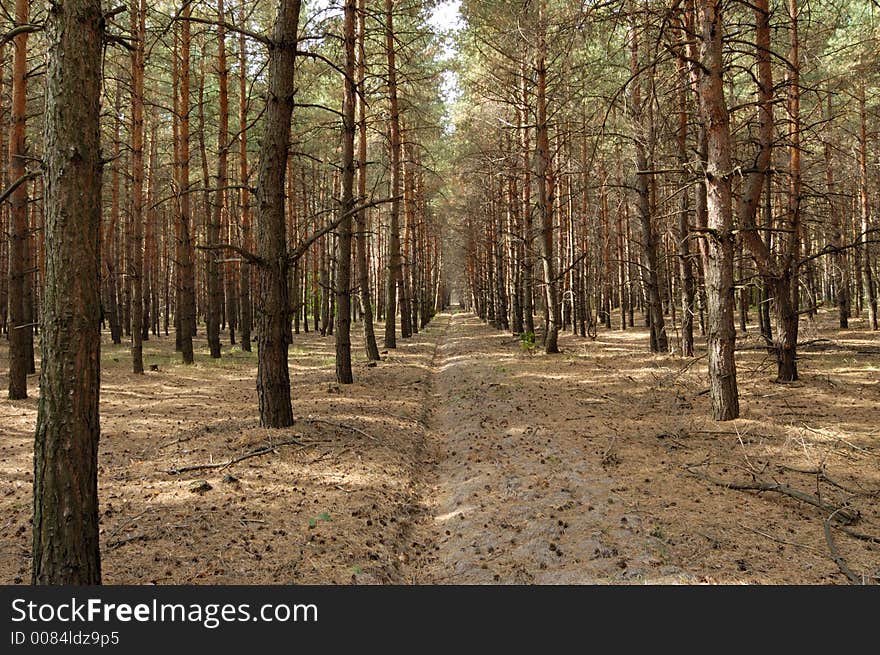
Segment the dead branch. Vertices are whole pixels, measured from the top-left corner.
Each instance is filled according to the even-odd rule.
[[[830,519],[826,519],[823,526],[826,542],[830,551],[831,558],[837,565],[839,569],[849,580],[853,584],[859,585],[864,583],[862,578],[852,571],[843,557],[836,548],[831,531]]]
[[[779,493],[816,507],[830,514],[834,519],[847,524],[857,523],[861,514],[857,511],[834,505],[815,496],[783,484],[760,481],[749,483],[741,483],[729,482],[688,468],[687,470],[694,475],[711,483],[728,489],[742,491],[756,491],[760,493],[767,492]]]
[[[179,475],[183,473],[206,470],[224,469],[248,459],[268,454],[273,452],[280,447],[295,445],[304,448],[310,445],[296,439],[290,439],[266,447],[255,450],[222,463],[204,464],[175,468],[163,471],[170,475]]]

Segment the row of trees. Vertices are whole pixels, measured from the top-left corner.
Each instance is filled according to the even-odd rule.
[[[12,69],[10,95],[0,95],[8,119],[9,155],[0,220],[9,234],[1,253],[10,273],[1,288],[2,326],[10,342],[9,398],[27,397],[27,373],[34,370],[34,331],[38,331],[41,378],[35,456],[34,583],[100,583],[97,500],[101,325],[115,344],[130,338],[133,373],[144,372],[143,341],[173,333],[184,364],[194,363],[193,337],[204,328],[210,357],[220,358],[226,345],[257,343],[257,387],[261,425],[284,428],[294,423],[287,353],[294,334],[310,328],[335,337],[339,383],[353,382],[351,320],[362,321],[365,358],[380,359],[372,322],[383,320],[385,349],[422,329],[448,297],[442,274],[442,226],[432,207],[438,189],[432,146],[440,137],[439,71],[431,59],[438,46],[421,3],[346,1],[339,6],[282,0],[273,7],[263,2],[147,3],[141,0],[108,11],[98,0],[78,0],[50,5],[46,13],[31,16],[28,0],[18,0],[5,35],[2,71]]]
[[[830,0],[803,7],[798,0],[741,2],[636,0],[588,5],[542,0],[530,3],[464,2],[467,27],[462,36],[464,100],[459,118],[458,146],[469,167],[492,181],[487,185],[463,182],[468,193],[461,221],[468,249],[467,285],[475,311],[501,329],[534,332],[533,308],[544,309],[543,341],[546,352],[557,352],[557,330],[568,327],[585,335],[599,324],[632,327],[635,309],[644,312],[652,350],[693,356],[695,326],[707,336],[713,417],[722,421],[739,416],[734,356],[737,314],[742,331],[756,310],[762,336],[777,360],[779,382],[796,381],[799,318],[823,305],[837,306],[841,328],[864,311],[870,326],[877,330],[876,208],[878,170],[872,154],[877,92],[877,29],[871,1]]]

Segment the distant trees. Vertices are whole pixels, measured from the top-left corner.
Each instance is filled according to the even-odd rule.
[[[799,379],[797,349],[800,319],[823,305],[837,305],[842,327],[861,313],[874,325],[877,228],[870,210],[877,175],[870,171],[871,112],[859,108],[876,106],[876,24],[868,2],[813,4],[806,23],[797,0],[723,3],[709,2],[639,2],[611,4],[466,2],[462,5],[468,22],[461,39],[464,98],[458,114],[456,159],[467,169],[458,220],[466,241],[465,287],[476,312],[494,325],[530,333],[533,309],[544,311],[544,340],[552,343],[557,312],[550,307],[555,284],[560,298],[559,329],[630,328],[635,311],[642,311],[653,351],[693,355],[695,332],[709,338],[709,376],[716,419],[738,416],[734,358],[737,315],[741,332],[747,330],[752,309],[769,351],[776,357],[779,383]],[[521,192],[518,203],[498,196],[485,180],[508,162],[503,176]],[[488,209],[488,230],[473,217],[479,205]],[[549,259],[551,268],[532,272],[531,258]],[[542,75],[539,53],[544,46],[549,64]],[[547,146],[543,146],[542,107],[546,107]]]

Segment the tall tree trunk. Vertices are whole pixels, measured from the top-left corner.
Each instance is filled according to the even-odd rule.
[[[144,373],[143,354],[143,265],[144,261],[143,248],[144,206],[144,97],[145,17],[146,9],[145,0],[133,0],[131,13],[132,31],[134,37],[134,47],[131,54],[132,72],[132,89],[131,93],[132,111],[131,135],[132,159],[131,260],[126,268],[132,285],[131,313],[132,365],[134,374]]]
[[[100,0],[67,0],[49,7],[46,24],[49,52],[46,89],[45,174],[47,261],[42,313],[42,360],[34,460],[33,583],[53,585],[92,585],[101,583],[97,475],[100,373],[100,264],[101,166],[99,116],[104,18]]]
[[[707,0],[699,4],[700,60],[702,71],[699,80],[699,98],[703,121],[706,125],[708,148],[706,166],[706,178],[708,221],[706,237],[708,255],[704,263],[705,273],[708,317],[707,326],[710,390],[713,419],[718,420],[730,420],[739,417],[739,408],[734,353],[735,349],[733,259],[734,235],[732,229],[731,173],[732,169],[729,117],[723,86],[722,30],[721,0]]]
[[[366,356],[371,361],[378,361],[380,358],[374,330],[374,320],[367,253],[369,242],[369,235],[366,210],[362,209],[355,216],[357,230],[356,245],[357,265],[359,278],[358,283],[360,294]],[[366,15],[365,0],[358,0],[357,71],[358,88],[357,97],[358,121],[358,154],[357,201],[362,203],[366,200],[367,164],[367,147],[365,87],[366,67],[365,42],[365,19]]]
[[[157,210],[154,206],[159,185],[158,144],[158,126],[157,111],[154,107],[150,116],[150,148],[149,152],[147,204],[145,243],[145,288],[143,301],[144,309],[144,316],[142,336],[142,340],[148,340],[152,326],[154,334],[158,335],[158,288]]]
[[[397,347],[396,338],[397,303],[398,289],[402,284],[399,216],[400,212],[401,168],[401,144],[396,62],[396,46],[393,19],[394,13],[394,0],[385,0],[385,40],[388,69],[388,89],[390,104],[389,131],[390,135],[391,201],[389,223],[389,232],[386,274],[385,323],[384,348],[393,349]]]
[[[527,70],[524,62],[520,68],[521,86],[521,96],[522,107],[518,109],[518,119],[520,126],[522,159],[524,176],[522,189],[523,239],[523,300],[524,330],[531,335],[535,335],[534,314],[534,304],[533,231],[534,233],[531,193],[531,155],[530,132],[528,116],[528,106],[529,92]]]
[[[546,89],[547,72],[546,63],[546,0],[539,0],[538,9],[538,28],[536,69],[537,75],[537,87],[536,91],[537,115],[536,173],[538,180],[538,209],[541,220],[541,255],[543,266],[546,303],[545,323],[547,327],[544,342],[544,347],[547,354],[558,353],[559,308],[558,283],[556,278],[554,258],[553,190],[550,179],[550,151],[548,131]]]
[[[687,190],[681,193],[677,222],[677,248],[679,260],[681,315],[681,355],[691,358],[694,354],[694,341],[693,326],[695,290],[694,285],[693,264],[690,251],[690,239],[689,198]],[[683,51],[677,60],[678,74],[678,101],[679,119],[677,137],[679,163],[683,171],[687,169],[689,158],[687,147],[688,123],[688,74],[686,58]],[[686,41],[688,37],[686,31],[682,29],[682,40]]]
[[[225,212],[226,188],[228,181],[228,142],[229,120],[228,97],[228,74],[226,52],[225,9],[223,0],[217,0],[218,25],[217,30],[217,63],[219,107],[217,178],[217,189],[212,210],[212,218],[207,231],[207,242],[209,246],[215,246],[219,244],[222,221]],[[221,357],[220,329],[221,315],[221,306],[223,302],[223,287],[221,273],[221,264],[217,262],[219,250],[207,250],[207,272],[208,302],[206,315],[207,321],[207,336],[211,357],[216,359]]]
[[[827,135],[824,142],[825,173],[831,223],[830,227],[829,244],[834,250],[832,262],[831,281],[835,292],[839,323],[840,329],[847,329],[849,316],[848,261],[846,252],[842,248],[844,244],[841,213],[842,209],[836,197],[837,186],[835,181],[834,172],[833,147],[830,135]],[[826,112],[825,119],[830,126],[832,114],[832,91],[827,94]]]
[[[28,198],[26,175],[27,145],[26,140],[27,98],[27,50],[28,32],[24,31],[14,37],[11,122],[12,127],[9,144],[9,166],[11,182],[21,181],[10,197],[11,215],[11,228],[9,258],[9,364],[8,397],[13,400],[27,398],[28,355],[29,351],[28,340],[32,338],[32,329],[25,317],[25,288],[30,277],[26,272],[29,255]],[[15,7],[16,25],[25,25],[29,23],[29,0],[16,0]]]
[[[264,130],[261,146],[258,191],[258,206],[259,210],[257,252],[262,262],[258,267],[259,291],[256,307],[256,320],[258,332],[258,373],[257,386],[261,426],[273,428],[290,427],[293,423],[288,362],[290,311],[288,273],[290,264],[287,245],[285,206],[285,184],[295,90],[294,79],[298,28],[301,0],[279,0],[278,11],[269,52],[268,83]]]
[[[345,71],[343,103],[342,176],[342,200],[340,210],[343,216],[339,226],[336,255],[337,273],[335,281],[336,303],[336,326],[335,333],[337,382],[341,384],[353,384],[350,330],[351,316],[352,211],[355,207],[354,186],[356,167],[354,153],[356,128],[355,109],[357,91],[355,51],[356,47],[355,25],[356,21],[356,0],[345,0],[343,37],[345,57]]]
[[[862,247],[861,252],[862,279],[864,300],[863,304],[868,308],[868,322],[872,330],[878,330],[877,293],[872,267],[872,261],[870,244],[871,238],[871,229],[870,210],[868,196],[868,188],[869,184],[867,162],[867,120],[865,90],[865,82],[860,82],[858,90],[858,96],[860,123],[859,132],[859,201],[861,225],[860,238]]]
[[[641,231],[644,260],[643,276],[651,336],[651,350],[655,352],[668,352],[668,341],[666,333],[660,287],[657,239],[652,209],[654,205],[651,201],[650,184],[654,176],[650,172],[647,145],[652,139],[653,126],[644,124],[640,82],[638,77],[639,69],[639,56],[638,43],[634,23],[630,29],[630,63],[633,80],[630,86],[629,104],[635,133],[636,168],[635,183],[638,199],[638,214]]]
[[[239,40],[239,183],[243,187],[249,187],[249,177],[247,147],[248,142],[247,135],[248,122],[247,99],[247,53],[245,35],[240,33]],[[249,262],[242,261],[239,271],[240,335],[242,351],[251,352],[252,311],[250,290],[251,284],[251,266]],[[251,250],[250,191],[246,188],[242,188],[240,192],[241,235],[239,240],[243,249]],[[247,0],[242,0],[239,10],[239,20],[243,25],[246,18]]]
[[[780,245],[788,247],[780,253],[782,257],[782,274],[776,278],[775,295],[777,319],[777,333],[776,338],[778,381],[783,382],[797,381],[798,377],[797,360],[797,346],[799,322],[799,284],[800,276],[799,265],[801,237],[801,154],[800,121],[800,74],[798,20],[799,9],[797,0],[789,0],[789,16],[791,23],[789,61],[791,65],[790,71],[788,107],[789,119],[789,188],[787,214],[787,239],[780,240]]]
[[[179,300],[176,310],[178,314],[177,327],[183,362],[190,365],[194,362],[193,341],[195,314],[195,291],[194,270],[191,247],[191,207],[189,174],[190,166],[190,132],[189,128],[190,98],[190,26],[191,4],[188,0],[184,0],[181,25],[179,77],[179,106],[178,181],[179,205],[178,217],[177,264]]]

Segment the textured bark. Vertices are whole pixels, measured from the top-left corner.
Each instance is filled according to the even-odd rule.
[[[732,205],[730,176],[732,171],[729,117],[723,86],[722,31],[721,0],[708,0],[699,4],[700,57],[702,72],[699,78],[699,96],[702,119],[706,126],[708,147],[706,165],[707,211],[706,258],[704,262],[708,317],[707,326],[710,390],[713,419],[718,420],[730,420],[738,417],[739,410],[734,353],[735,349],[733,261],[734,235],[732,231]]]
[[[183,363],[190,364],[194,363],[193,341],[195,317],[195,290],[194,269],[191,244],[191,206],[189,189],[190,153],[190,27],[191,3],[185,0],[182,12],[180,47],[179,80],[179,92],[178,193],[178,217],[177,264],[178,284],[177,327]]]
[[[41,315],[43,352],[34,458],[33,584],[101,584],[98,528],[97,463],[99,432],[100,349],[100,260],[101,170],[99,107],[104,21],[100,0],[68,0],[49,6],[46,24],[49,54],[46,78],[45,184],[46,212],[46,282]]]
[[[10,219],[11,227],[9,257],[9,365],[8,398],[13,399],[27,399],[27,387],[29,339],[33,329],[27,325],[25,302],[25,288],[29,279],[26,270],[29,259],[28,198],[27,183],[21,183],[10,197]],[[9,167],[11,180],[16,182],[26,174],[25,158],[27,154],[26,133],[27,103],[27,50],[28,32],[24,31],[16,36],[14,42],[12,90],[11,129],[9,147]],[[16,24],[23,25],[29,22],[28,0],[15,0]]]
[[[355,119],[357,90],[355,53],[356,47],[356,0],[345,0],[343,37],[345,58],[345,73],[343,101],[342,176],[342,196],[340,209],[344,217],[339,225],[336,254],[337,272],[335,281],[336,309],[335,343],[336,351],[336,381],[341,384],[353,384],[350,331],[351,323],[351,307],[352,211],[355,207],[354,188],[356,165],[354,156],[356,125]]]
[[[358,265],[359,285],[366,356],[371,361],[378,361],[380,358],[374,330],[374,320],[367,253],[369,242],[369,235],[366,210],[362,209],[355,216],[357,228],[356,251]],[[366,63],[365,42],[365,19],[366,15],[365,0],[358,0],[357,73],[359,91],[357,99],[358,117],[358,164],[357,191],[358,201],[362,202],[366,199],[367,163],[367,132],[365,92]]]
[[[544,348],[547,354],[558,353],[559,307],[558,282],[556,278],[554,259],[554,239],[553,190],[550,178],[550,152],[547,117],[546,84],[547,75],[546,60],[546,0],[539,0],[537,54],[536,65],[537,79],[536,174],[538,182],[538,211],[541,223],[540,241],[544,278],[546,306]]]
[[[280,0],[269,54],[267,95],[264,130],[261,143],[258,190],[257,194],[259,211],[257,249],[261,264],[257,267],[259,292],[256,305],[256,321],[258,333],[258,371],[257,386],[261,426],[273,428],[290,427],[293,423],[288,362],[288,351],[290,340],[290,311],[288,273],[290,265],[287,246],[285,203],[285,184],[295,90],[294,81],[298,26],[301,0]]]
[[[143,295],[143,233],[145,213],[144,202],[144,90],[145,24],[146,5],[144,0],[133,0],[131,13],[132,33],[135,37],[131,55],[132,75],[131,103],[132,107],[131,139],[132,157],[131,165],[132,181],[131,230],[131,259],[126,269],[132,285],[131,314],[132,364],[134,374],[144,373],[142,341],[143,337],[144,316]]]
[[[397,90],[396,47],[393,21],[394,9],[394,0],[385,0],[385,40],[388,69],[388,89],[390,104],[389,131],[390,139],[391,194],[387,259],[386,263],[385,314],[385,323],[384,346],[387,350],[397,348],[396,329],[398,288],[402,285],[399,217],[400,211],[399,197],[401,188],[401,153],[400,116]]]

